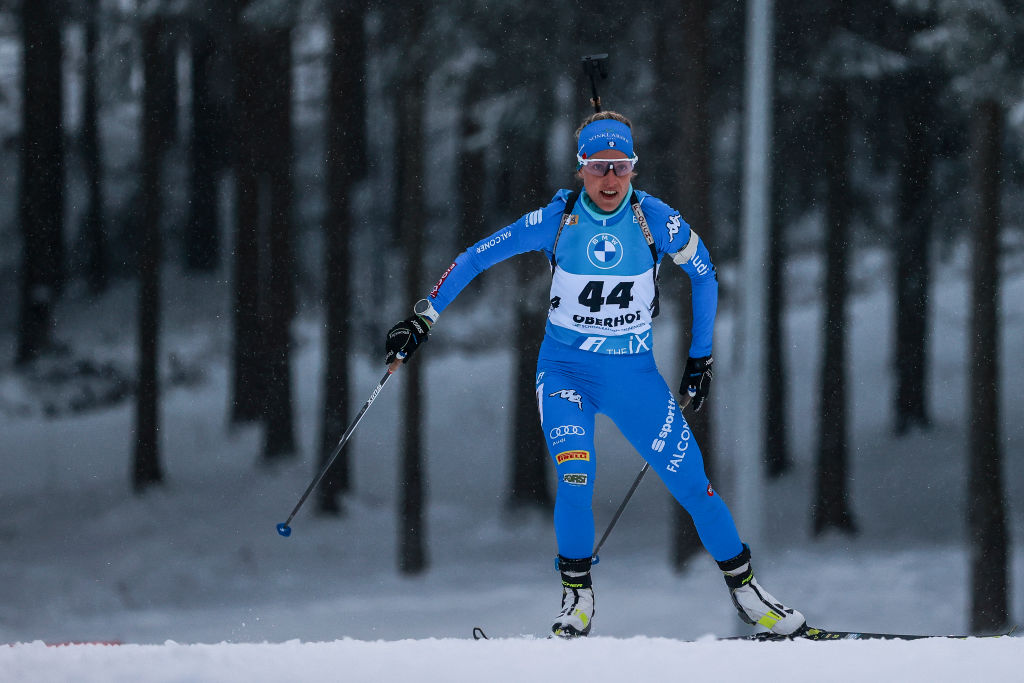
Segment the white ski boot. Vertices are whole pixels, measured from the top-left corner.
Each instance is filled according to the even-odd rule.
[[[718,563],[725,575],[725,581],[730,590],[732,600],[742,619],[749,624],[762,626],[777,634],[790,636],[805,627],[806,621],[801,613],[784,605],[760,586],[753,574],[749,548],[744,544],[742,552],[734,558]]]
[[[591,629],[594,612],[594,596],[590,571],[592,561],[589,557],[581,559],[568,559],[559,555],[558,564],[562,579],[563,590],[562,595],[562,609],[552,625],[552,632],[556,637],[567,638],[583,637],[588,635]]]

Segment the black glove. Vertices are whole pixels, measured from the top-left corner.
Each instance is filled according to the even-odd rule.
[[[386,348],[385,363],[389,365],[400,357],[406,363],[421,343],[427,341],[429,332],[429,326],[419,315],[414,315],[398,323],[389,330],[386,340]]]
[[[713,360],[711,356],[696,358],[688,358],[679,389],[681,395],[689,395],[692,399],[691,404],[694,411],[699,412],[708,396],[713,375],[712,370]]]

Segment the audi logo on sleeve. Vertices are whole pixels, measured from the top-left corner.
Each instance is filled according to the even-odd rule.
[[[586,430],[582,426],[574,425],[563,425],[553,428],[549,432],[549,438],[552,440],[568,436],[583,436],[586,434]]]

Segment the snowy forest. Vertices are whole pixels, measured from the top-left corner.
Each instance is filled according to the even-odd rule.
[[[1,640],[152,640],[168,637],[158,626],[137,632],[126,615],[107,633],[97,615],[200,604],[243,605],[268,585],[297,592],[312,606],[335,570],[370,593],[377,573],[390,589],[448,571],[452,583],[469,569],[510,579],[526,560],[550,570],[553,471],[537,419],[534,370],[548,305],[549,265],[539,254],[522,255],[479,276],[450,308],[415,361],[402,366],[297,516],[287,541],[273,533],[359,412],[383,371],[384,333],[427,293],[459,251],[549,201],[558,188],[576,188],[573,130],[591,110],[595,82],[603,106],[632,118],[639,160],[635,185],[675,206],[708,246],[720,272],[715,381],[706,409],[688,415],[713,480],[731,505],[743,460],[735,451],[738,397],[746,388],[735,374],[743,296],[744,113],[749,105],[748,2],[482,1],[398,3],[309,0],[0,0],[0,291],[0,506]],[[953,594],[948,630],[1003,633],[1022,617],[1024,512],[1024,8],[1018,0],[828,0],[774,3],[770,28],[768,198],[765,225],[764,394],[757,426],[765,566],[796,596],[803,585],[785,548],[806,559],[846,556],[897,574],[909,565],[963,563],[954,580],[925,593],[899,588],[907,606]],[[617,551],[675,577],[713,573],[686,513],[648,480],[609,540],[607,565]],[[676,386],[690,345],[687,278],[663,268],[656,353],[669,386]],[[605,423],[598,524],[601,531],[642,462]],[[247,631],[193,630],[194,638],[286,640],[287,633],[258,625]],[[557,603],[551,571],[536,583],[553,591],[523,622],[542,629]],[[296,637],[393,636],[393,630],[341,632],[298,628]],[[592,83],[582,58],[607,53]],[[808,617],[836,614],[812,599]],[[17,594],[51,595],[43,608]],[[896,548],[922,554],[889,562]],[[108,569],[112,552],[130,569]],[[731,610],[721,587],[715,605]]]

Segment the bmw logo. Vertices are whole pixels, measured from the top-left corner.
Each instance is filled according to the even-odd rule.
[[[615,236],[607,233],[600,233],[591,239],[588,244],[588,257],[592,265],[600,269],[610,269],[616,267],[621,261],[624,254],[620,240]]]

